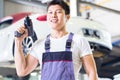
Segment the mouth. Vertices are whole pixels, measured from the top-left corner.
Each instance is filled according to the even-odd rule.
[[[51,19],[50,22],[55,23],[59,22],[58,21],[57,19]]]

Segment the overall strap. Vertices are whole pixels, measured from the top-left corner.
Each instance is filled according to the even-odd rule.
[[[72,33],[70,33],[68,38],[66,42],[66,46],[65,47],[66,51],[70,51],[71,47],[72,39],[74,34]],[[45,43],[45,51],[48,52],[50,51],[50,35],[51,34],[47,35]]]
[[[66,51],[70,51],[71,47],[71,45],[73,37],[74,34],[72,33],[70,33],[68,38],[66,42]]]
[[[45,51],[48,52],[50,51],[50,35],[51,34],[47,35],[45,43]]]

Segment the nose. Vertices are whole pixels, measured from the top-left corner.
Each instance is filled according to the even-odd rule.
[[[58,17],[57,16],[56,12],[53,12],[52,14],[52,18]]]

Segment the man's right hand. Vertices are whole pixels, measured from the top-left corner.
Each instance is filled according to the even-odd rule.
[[[16,31],[21,34],[23,34],[19,37],[15,37],[15,40],[18,39],[16,40],[23,41],[24,38],[28,36],[28,31],[23,24],[21,27],[20,25],[19,29],[18,27]]]

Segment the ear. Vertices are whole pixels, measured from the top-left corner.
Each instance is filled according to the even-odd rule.
[[[70,15],[66,15],[66,20],[67,22],[70,18]]]

